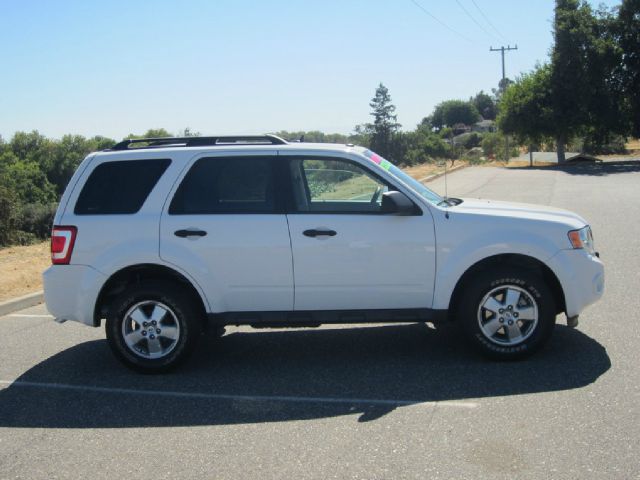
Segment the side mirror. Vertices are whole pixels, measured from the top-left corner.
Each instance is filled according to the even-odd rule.
[[[404,194],[398,191],[389,191],[382,194],[381,212],[386,213],[391,213],[402,216],[416,215],[417,211],[416,207],[412,201]]]

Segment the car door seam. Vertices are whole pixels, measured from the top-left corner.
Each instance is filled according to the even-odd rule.
[[[293,244],[291,236],[291,230],[288,217],[288,214],[285,214],[285,218],[287,223],[290,247],[291,262],[292,274],[292,290],[293,296],[292,311],[295,310],[296,298],[296,292],[295,269],[295,264],[293,248]]]

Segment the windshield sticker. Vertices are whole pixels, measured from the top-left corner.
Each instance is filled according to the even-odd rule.
[[[364,155],[376,164],[382,168],[387,171],[394,165],[379,155],[369,150],[365,150]]]
[[[370,157],[369,156],[370,160],[379,165],[383,162],[383,158],[378,155],[374,153],[372,153]]]

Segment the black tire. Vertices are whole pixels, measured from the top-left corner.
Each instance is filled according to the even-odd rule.
[[[194,299],[177,284],[166,282],[147,282],[129,288],[115,299],[110,307],[105,327],[108,342],[116,357],[128,367],[142,373],[160,373],[168,371],[186,360],[195,348],[202,330],[202,314]],[[149,326],[144,328],[142,322],[138,323],[134,318],[149,320],[144,322]],[[157,315],[156,324],[151,325]],[[139,339],[135,345],[130,344]]]
[[[481,272],[467,282],[456,316],[466,339],[475,349],[485,356],[495,360],[515,360],[525,358],[539,350],[551,336],[555,323],[556,309],[553,295],[543,280],[533,272],[514,268],[500,268]],[[511,300],[518,298],[516,302],[507,302],[507,293]],[[536,320],[522,319],[535,316]],[[498,326],[494,334],[490,333]]]

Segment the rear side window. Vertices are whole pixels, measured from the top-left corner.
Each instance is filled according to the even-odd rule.
[[[97,166],[90,175],[79,196],[74,211],[78,215],[132,214],[139,211],[149,194],[171,162],[169,159],[153,159],[151,160],[139,160],[106,162]]]
[[[178,215],[201,214],[247,213],[275,213],[277,210],[275,198],[274,177],[273,171],[274,163],[271,157],[216,157],[199,159],[187,174],[176,192],[169,209],[170,214]]]

